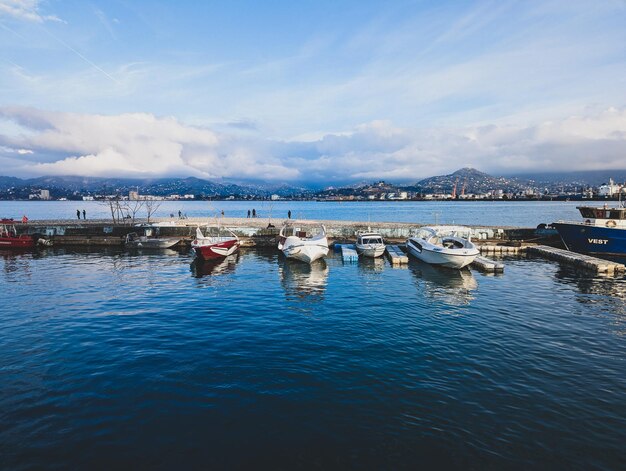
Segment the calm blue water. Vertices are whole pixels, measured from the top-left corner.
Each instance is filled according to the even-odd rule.
[[[0,264],[0,469],[60,468],[89,469],[163,468],[176,469],[344,469],[455,468],[486,469],[619,469],[626,459],[626,280],[580,276],[556,264],[536,259],[506,259],[506,272],[501,277],[437,269],[412,261],[407,269],[395,269],[384,261],[344,265],[337,257],[311,266],[287,262],[274,251],[247,251],[214,265],[190,265],[190,255],[172,251],[156,254],[105,253],[50,249],[38,254],[1,254]]]
[[[189,201],[171,202],[164,201],[154,217],[168,217],[173,213],[177,218],[179,210],[189,217],[212,217],[223,211],[227,217],[246,217],[248,210],[255,209],[261,218],[270,216],[280,219],[285,219],[290,209],[294,218],[322,220],[342,220],[384,222],[412,222],[424,224],[434,223],[501,226],[535,227],[541,223],[549,223],[559,220],[581,220],[576,207],[581,202],[560,202],[540,201],[518,202],[495,201],[473,202],[299,202],[279,201],[275,202],[209,201]],[[76,219],[76,209],[85,210],[89,219],[110,218],[110,211],[107,206],[97,202],[68,202],[53,201],[47,202],[25,201],[0,201],[0,216],[19,219],[25,214],[31,219]],[[145,217],[146,214],[138,213],[138,217]],[[591,204],[602,204],[597,202]]]

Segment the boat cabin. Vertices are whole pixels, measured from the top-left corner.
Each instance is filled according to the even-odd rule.
[[[371,233],[368,233],[364,234],[358,234],[357,243],[364,245],[370,244],[375,245],[384,243],[383,240],[382,236],[379,235],[381,234]]]
[[[597,207],[581,206],[577,207],[584,220],[584,224],[588,225],[610,227],[626,227],[626,208],[622,207],[610,208],[605,205],[604,207]]]

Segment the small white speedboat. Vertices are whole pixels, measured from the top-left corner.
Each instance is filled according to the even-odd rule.
[[[433,226],[420,228],[416,235],[407,239],[406,246],[409,253],[420,260],[429,264],[458,269],[460,269],[472,263],[479,254],[479,251],[471,241],[469,235],[466,237],[462,236],[469,233],[469,229],[461,226]]]
[[[316,260],[327,256],[329,250],[325,227],[322,224],[317,231],[294,227],[286,224],[281,229],[279,236],[278,249],[282,251],[287,258],[291,258],[302,261],[307,263],[311,263]]]
[[[383,238],[379,233],[373,232],[358,232],[357,235],[356,248],[357,254],[369,257],[378,257],[384,254],[385,250],[385,246]]]
[[[149,249],[158,250],[171,248],[180,242],[180,238],[162,237],[154,237],[146,235],[139,235],[133,232],[126,235],[125,246],[132,249]]]

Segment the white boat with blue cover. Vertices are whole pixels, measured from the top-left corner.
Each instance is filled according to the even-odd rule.
[[[407,250],[411,255],[424,262],[434,265],[458,269],[460,269],[472,263],[479,254],[477,247],[470,241],[469,228],[459,226],[432,226],[420,228],[415,236],[409,238],[406,243]]]

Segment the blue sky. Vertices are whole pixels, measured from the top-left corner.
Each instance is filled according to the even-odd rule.
[[[153,176],[169,175],[290,181],[340,182],[380,179],[410,181],[470,165],[492,173],[577,169],[626,168],[626,1],[362,2],[188,2],[0,0],[0,164],[4,174],[23,176],[54,174]]]

